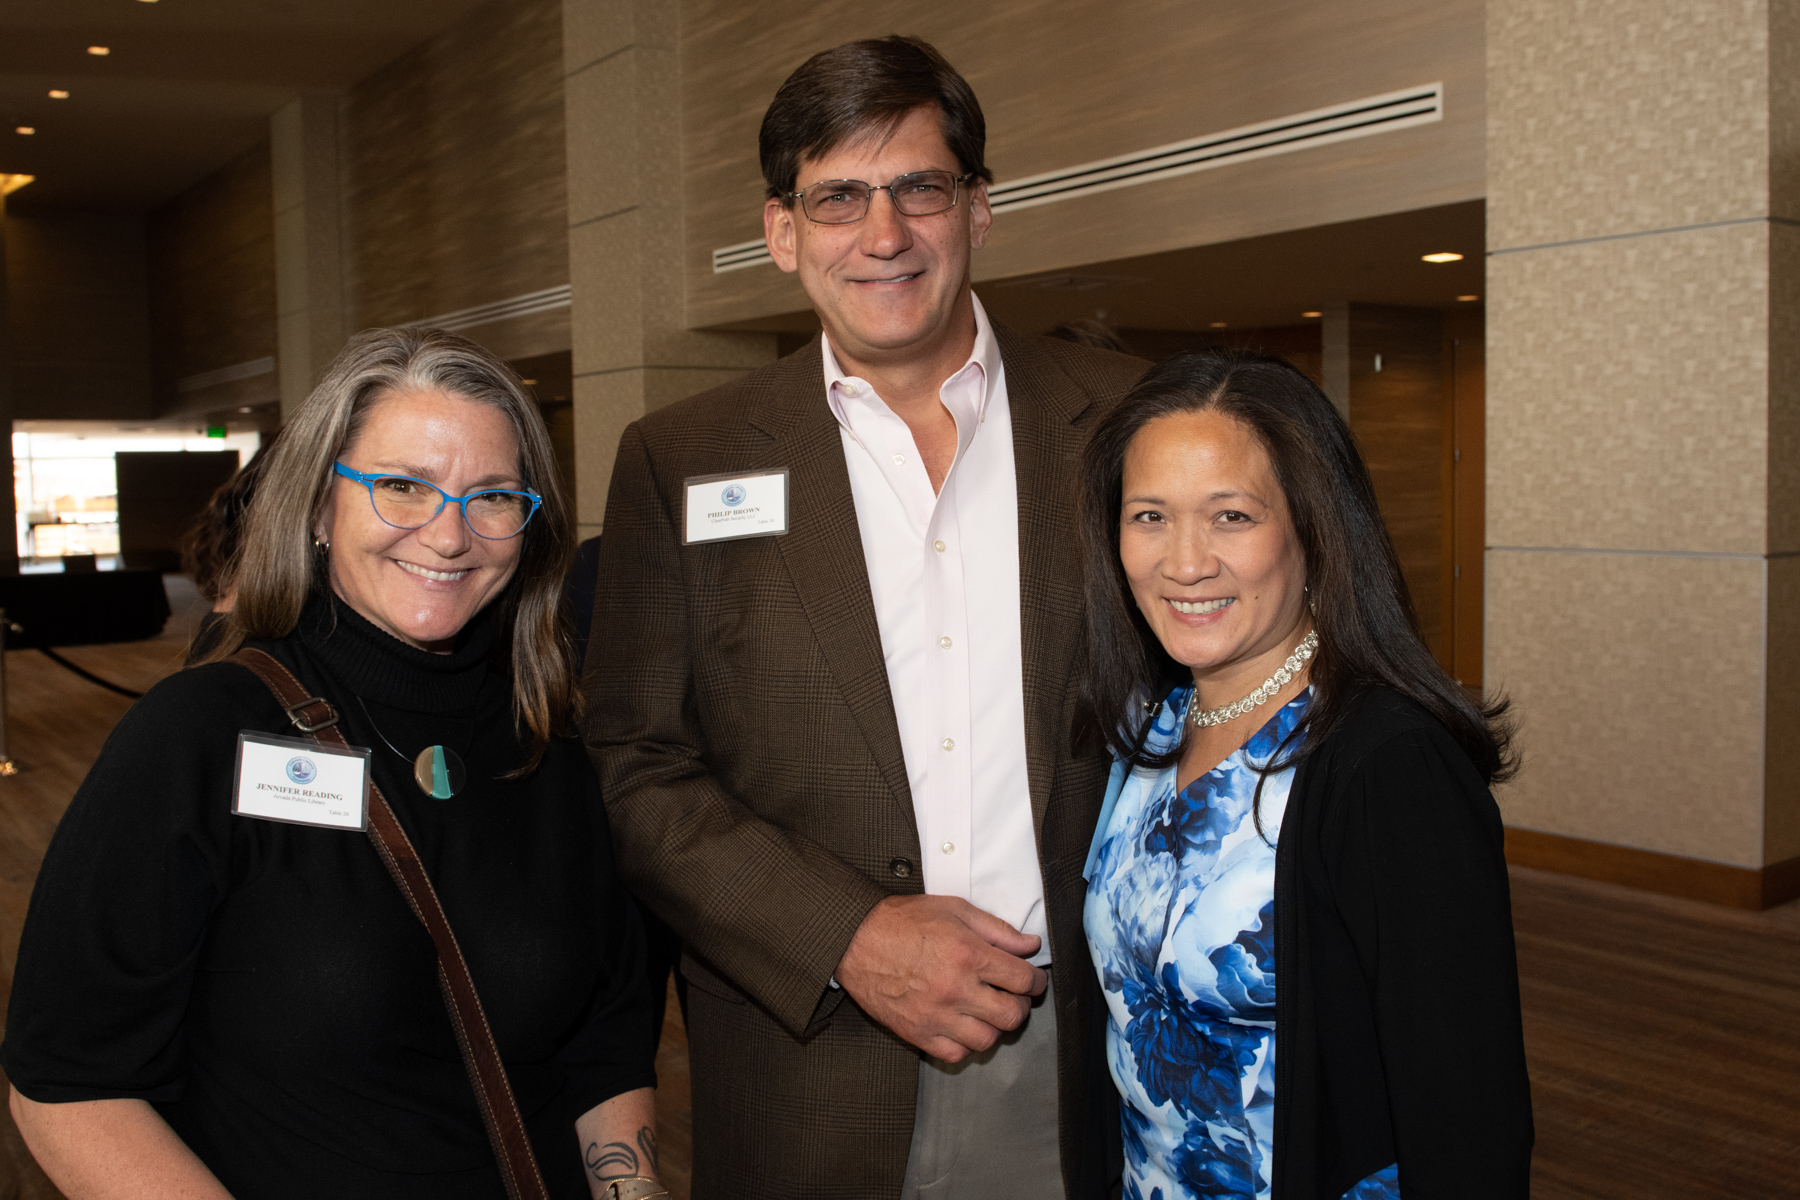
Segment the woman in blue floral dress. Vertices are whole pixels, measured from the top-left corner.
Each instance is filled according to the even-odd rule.
[[[1085,457],[1082,528],[1089,620],[1082,729],[1114,751],[1115,769],[1087,865],[1086,933],[1109,1011],[1106,1054],[1121,1100],[1126,1200],[1378,1200],[1526,1196],[1532,1132],[1499,818],[1487,785],[1509,768],[1500,704],[1478,707],[1440,670],[1420,640],[1365,469],[1338,413],[1304,375],[1277,359],[1195,354],[1161,364],[1099,425]]]

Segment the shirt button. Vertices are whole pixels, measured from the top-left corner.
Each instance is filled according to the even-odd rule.
[[[856,397],[860,395],[860,390],[856,385],[845,384],[843,387],[844,392],[851,397]]]
[[[953,853],[955,849],[954,844],[951,842],[947,841],[942,844],[941,849],[944,854],[948,855]]]
[[[903,465],[905,461],[905,456],[902,454],[895,454],[893,457],[893,462],[897,465]]]
[[[937,540],[932,544],[936,552],[941,553],[945,552],[946,548],[945,542],[941,540]]]
[[[893,858],[889,864],[892,875],[899,878],[909,878],[912,873],[912,865],[907,858]]]
[[[941,744],[944,751],[953,751],[955,747],[954,739],[944,738]]]
[[[952,648],[952,639],[948,636],[944,636],[940,638],[938,643],[940,648],[947,649]]]

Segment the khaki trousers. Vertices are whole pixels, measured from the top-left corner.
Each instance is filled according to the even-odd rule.
[[[993,1048],[953,1065],[928,1057],[921,1059],[915,1124],[901,1200],[1061,1200],[1064,1196],[1059,1140],[1056,1024],[1053,973],[1048,990],[1035,1003],[1025,1024],[1004,1036]]]

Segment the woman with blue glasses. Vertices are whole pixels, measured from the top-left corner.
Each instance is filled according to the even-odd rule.
[[[202,663],[160,684],[125,716],[73,802],[43,864],[22,942],[2,1055],[18,1126],[48,1174],[69,1195],[167,1194],[200,1197],[645,1197],[665,1194],[655,1178],[652,1043],[639,921],[616,878],[597,778],[572,728],[579,695],[561,595],[573,524],[540,415],[506,366],[472,343],[442,332],[407,328],[360,335],[284,430],[248,512],[233,573],[237,596]]]

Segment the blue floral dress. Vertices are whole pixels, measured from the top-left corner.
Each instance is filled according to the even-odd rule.
[[[1205,1197],[1264,1200],[1271,1195],[1276,1039],[1274,920],[1275,848],[1295,768],[1271,773],[1261,786],[1259,834],[1251,809],[1261,771],[1305,712],[1310,689],[1286,705],[1224,762],[1177,793],[1175,768],[1132,771],[1102,817],[1091,861],[1083,922],[1109,1009],[1107,1048],[1110,1069],[1122,1100],[1126,1200],[1183,1200]],[[1150,746],[1157,751],[1176,744],[1192,688],[1176,689],[1155,719]],[[1343,1200],[1399,1200],[1397,1166],[1390,1166],[1349,1189]]]

